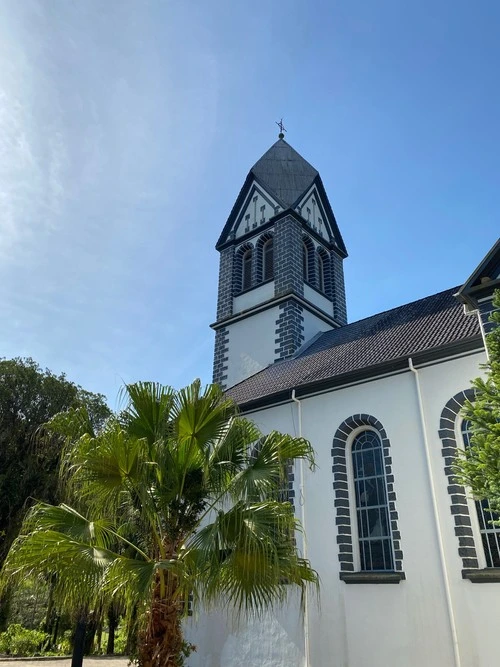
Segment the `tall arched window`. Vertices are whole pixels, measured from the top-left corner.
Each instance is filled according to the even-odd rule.
[[[249,249],[244,252],[242,259],[242,290],[249,289],[252,283],[252,251],[253,250]]]
[[[378,434],[371,430],[364,430],[355,437],[352,444],[352,454],[353,476],[355,491],[356,511],[361,571],[390,571],[394,569],[394,559],[385,476],[382,443]]]
[[[263,280],[269,280],[273,278],[274,274],[273,246],[273,238],[269,238],[264,244],[262,249],[263,265]]]
[[[500,521],[500,515],[491,510],[488,499],[475,500],[475,503],[481,536],[487,567],[500,567],[500,525],[492,525],[491,521]],[[471,446],[471,439],[472,433],[471,428],[471,424],[469,420],[463,420],[461,426],[462,437],[465,449]]]

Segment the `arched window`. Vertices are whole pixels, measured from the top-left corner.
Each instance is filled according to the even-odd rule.
[[[391,529],[390,524],[382,443],[378,434],[372,430],[364,430],[355,437],[352,444],[352,460],[360,559],[360,570],[365,571],[393,571],[394,563]]]
[[[313,285],[315,284],[315,247],[313,241],[307,236],[303,236],[303,280]]]
[[[324,262],[323,258],[321,254],[318,254],[318,287],[323,293],[325,290],[325,269]]]
[[[250,288],[252,284],[252,251],[253,250],[249,249],[244,252],[242,259],[242,291]]]
[[[269,238],[264,244],[262,249],[263,265],[263,280],[269,280],[273,278],[274,274],[273,246],[273,238]]]
[[[491,510],[488,499],[482,499],[475,502],[479,526],[487,567],[500,567],[500,526],[492,524],[491,521],[500,521],[500,515]],[[472,433],[471,428],[471,424],[469,420],[463,420],[461,426],[461,431],[464,447],[466,449],[471,446],[471,439]]]

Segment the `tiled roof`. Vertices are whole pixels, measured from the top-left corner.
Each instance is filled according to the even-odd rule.
[[[317,382],[325,381],[341,376],[348,381],[348,375],[385,364],[448,345],[480,338],[479,324],[476,317],[464,315],[463,307],[453,295],[458,291],[457,287],[321,334],[309,347],[292,359],[274,364],[229,389],[227,393],[239,403],[244,404],[288,390]]]

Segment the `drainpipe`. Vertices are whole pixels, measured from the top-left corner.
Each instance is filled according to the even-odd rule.
[[[430,446],[427,434],[427,429],[421,389],[419,374],[413,363],[412,358],[408,358],[409,370],[414,374],[417,393],[421,427],[425,448],[426,462],[431,494],[440,558],[441,569],[445,592],[453,649],[455,667],[461,667],[461,661],[459,645],[449,577],[446,562],[444,546],[442,536],[434,478],[432,467],[430,451]]]
[[[299,465],[299,501],[301,509],[301,521],[303,532],[302,546],[303,558],[307,559],[306,523],[305,506],[304,468],[304,461],[300,458]],[[304,591],[304,650],[305,656],[304,663],[304,667],[310,667],[310,650],[309,627],[308,592],[307,587]],[[298,418],[298,425],[299,437],[302,437],[302,405],[300,400],[296,398],[296,390],[293,388],[291,399],[297,404]]]
[[[490,357],[486,338],[486,334],[480,311],[481,310],[477,309],[470,314],[476,313],[477,315],[482,336],[486,355],[488,363],[490,361]]]

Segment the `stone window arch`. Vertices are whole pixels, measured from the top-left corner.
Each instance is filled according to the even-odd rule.
[[[331,453],[333,458],[333,485],[337,532],[337,542],[339,546],[340,576],[346,583],[397,583],[405,578],[403,570],[403,553],[401,549],[401,537],[398,525],[399,518],[396,508],[396,494],[394,488],[394,477],[392,473],[392,459],[390,455],[390,442],[383,426],[379,420],[369,414],[358,414],[350,417],[342,422],[335,434]],[[359,494],[355,487],[356,482],[352,462],[352,447],[363,433],[375,433],[370,438],[374,444],[377,439],[380,444],[380,463],[377,477],[384,478],[388,520],[389,524],[387,534],[384,538],[390,540],[391,561],[386,561],[386,567],[390,565],[391,569],[373,571],[361,570],[363,563],[360,552],[358,526],[361,519],[356,504]]]
[[[466,489],[456,479],[453,466],[457,453],[457,449],[467,445],[466,439],[468,435],[461,416],[461,411],[466,401],[473,401],[475,397],[475,391],[472,387],[454,395],[446,404],[441,414],[439,433],[442,445],[441,451],[444,461],[444,471],[448,484],[447,488],[450,499],[450,509],[454,522],[454,531],[457,538],[458,554],[462,562],[462,577],[475,582],[500,582],[500,569],[496,567],[480,567],[473,524],[476,525],[477,519],[471,512]],[[481,518],[479,517],[476,534],[481,535]],[[485,553],[486,566],[489,560]]]

